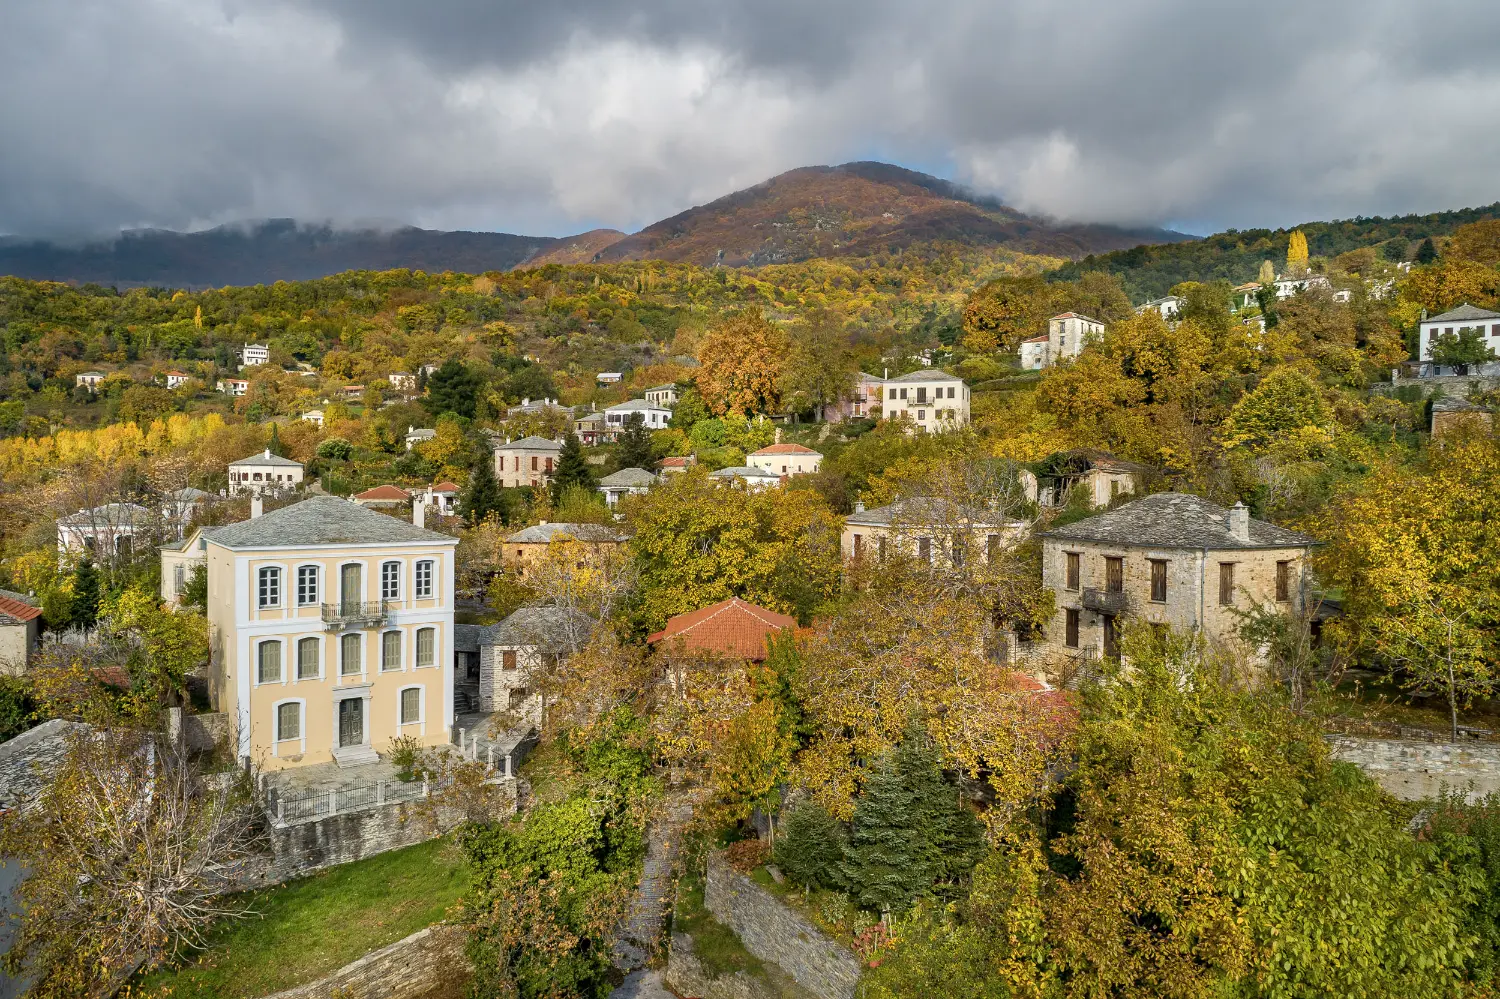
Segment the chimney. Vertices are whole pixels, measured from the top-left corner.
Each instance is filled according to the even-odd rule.
[[[264,457],[268,459],[271,457],[271,453],[269,449],[270,448],[266,448],[264,452]]]
[[[854,503],[854,513],[864,513],[866,509],[864,502],[861,500]]]
[[[547,520],[543,520],[539,521],[539,526],[545,526],[549,523],[548,522]]]
[[[522,407],[523,406],[529,405],[530,401],[529,397],[523,397]]]
[[[1228,526],[1231,533],[1237,540],[1248,543],[1250,539],[1250,516],[1249,511],[1242,502],[1238,502],[1228,512]]]
[[[414,498],[412,513],[412,521],[414,525],[419,528],[425,528],[425,517],[426,505],[424,500],[421,496]]]
[[[251,519],[259,518],[263,512],[263,500],[259,491],[252,492],[251,498],[250,515]]]

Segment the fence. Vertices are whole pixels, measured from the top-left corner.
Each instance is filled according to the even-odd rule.
[[[338,814],[365,810],[390,804],[414,801],[429,797],[433,788],[431,783],[425,776],[420,782],[380,781],[370,785],[336,788],[295,796],[286,796],[272,789],[268,809],[278,825],[324,818]]]

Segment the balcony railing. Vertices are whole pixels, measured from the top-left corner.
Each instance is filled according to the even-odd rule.
[[[1124,592],[1091,587],[1083,589],[1080,602],[1085,609],[1107,615],[1117,615],[1125,613],[1128,609],[1128,601]]]
[[[372,628],[381,626],[388,620],[390,604],[389,600],[363,602],[349,601],[331,604],[327,603],[321,605],[321,618],[326,630],[341,630],[351,628]]]

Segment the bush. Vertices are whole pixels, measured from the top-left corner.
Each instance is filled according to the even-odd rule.
[[[730,844],[724,851],[725,860],[737,870],[747,873],[765,864],[770,858],[769,844],[759,839],[747,839]]]
[[[324,459],[344,461],[349,460],[353,452],[352,444],[344,438],[334,437],[320,442],[316,449],[317,456]]]
[[[412,782],[419,774],[418,765],[421,759],[422,750],[420,742],[412,736],[401,736],[391,741],[389,753],[392,764],[398,768],[398,778],[404,782]]]
[[[841,824],[822,806],[810,800],[805,800],[794,808],[786,818],[774,850],[776,864],[791,880],[801,886],[833,888],[836,883],[834,872],[843,852],[845,837]]]

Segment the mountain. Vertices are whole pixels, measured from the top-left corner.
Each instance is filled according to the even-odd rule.
[[[529,267],[550,264],[576,264],[592,262],[602,251],[626,237],[626,233],[612,229],[595,229],[574,236],[557,239],[553,243],[524,262]]]
[[[1300,230],[1306,235],[1311,256],[1330,258],[1365,247],[1375,248],[1390,261],[1410,260],[1425,238],[1449,235],[1460,226],[1486,219],[1500,218],[1500,202],[1489,206],[1426,214],[1395,217],[1365,217],[1327,222],[1310,222],[1284,229],[1228,230],[1190,243],[1144,246],[1084,257],[1048,273],[1053,280],[1072,280],[1088,271],[1108,271],[1119,275],[1127,294],[1138,303],[1166,295],[1172,286],[1185,281],[1227,280],[1236,285],[1256,279],[1262,261],[1269,259],[1278,270],[1284,265],[1290,232]]]
[[[602,262],[654,259],[735,266],[793,262],[813,257],[862,256],[898,250],[917,243],[942,241],[981,246],[1001,246],[1024,252],[1069,257],[1193,237],[1161,229],[1059,223],[1027,215],[939,178],[883,163],[861,162],[800,168],[661,221],[612,244],[596,257]]]
[[[114,238],[75,246],[11,237],[0,238],[0,275],[114,285],[137,285],[203,288],[313,279],[348,270],[380,270],[400,268],[438,272],[450,270],[474,273],[512,268],[557,243],[559,239],[486,232],[444,232],[405,227],[391,229],[338,230],[326,225],[303,225],[282,218],[249,225],[231,225],[188,234],[164,230],[132,230]]]

